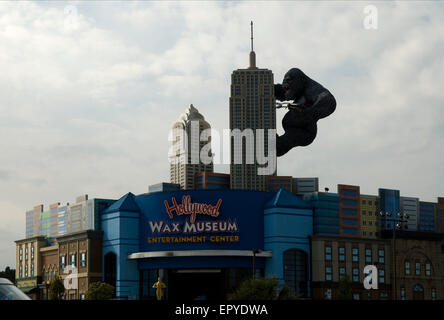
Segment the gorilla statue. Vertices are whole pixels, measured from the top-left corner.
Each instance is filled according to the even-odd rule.
[[[293,108],[290,106],[282,121],[282,125],[285,131],[283,135],[277,136],[276,145],[277,156],[280,157],[296,146],[307,146],[313,142],[317,133],[317,121],[328,116],[334,112],[336,108],[336,101],[333,95],[325,88],[320,84],[310,78],[297,68],[291,68],[285,75],[282,84],[275,84],[274,87],[276,100],[282,101],[287,100],[294,100]]]

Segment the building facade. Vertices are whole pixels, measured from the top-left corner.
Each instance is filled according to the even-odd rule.
[[[57,238],[58,248],[58,254],[56,257],[58,261],[57,269],[60,270],[59,276],[64,282],[68,282],[68,289],[65,285],[65,300],[84,300],[86,297],[86,293],[90,284],[94,282],[102,281],[102,244],[103,232],[95,230],[87,230],[65,235]],[[48,279],[48,273],[47,276],[43,276],[44,279]],[[69,279],[73,277],[71,281]],[[74,273],[75,277],[72,276]]]
[[[152,286],[159,276],[166,285],[166,298],[170,300],[179,299],[192,299],[203,296],[209,299],[226,299],[228,294],[238,287],[241,280],[251,277],[253,273],[263,276],[275,275],[282,283],[287,284],[293,291],[306,297],[310,297],[310,262],[309,239],[313,227],[311,206],[300,198],[284,190],[277,192],[264,192],[240,190],[203,190],[145,194],[137,196],[128,193],[102,213],[104,280],[116,287],[117,298],[138,299],[155,299],[155,293]]]
[[[320,192],[316,192],[312,193],[304,194],[303,199],[313,205],[313,234],[318,235],[335,236],[339,236],[340,229],[339,224],[339,195],[334,193]]]
[[[392,255],[390,241],[378,239],[368,239],[344,237],[327,237],[314,235],[311,240],[312,260],[312,272],[313,276],[312,281],[313,299],[323,300],[338,299],[338,294],[339,282],[347,275],[351,282],[352,294],[352,298],[356,300],[388,300],[391,296],[391,285],[390,272]],[[363,282],[365,275],[363,272],[365,265],[375,265],[378,270],[378,290],[366,290],[363,286]]]
[[[269,145],[269,135],[275,140],[276,117],[273,74],[271,70],[257,68],[255,52],[251,49],[250,56],[250,66],[246,69],[240,69],[233,71],[231,78],[231,89],[229,115],[230,119],[229,123],[232,134],[234,129],[241,133],[231,137],[231,162],[230,167],[231,189],[235,190],[239,189],[248,190],[267,191],[267,175],[275,175],[276,171],[267,174],[261,171],[267,166],[276,168],[276,162],[275,145]],[[258,154],[268,159],[268,164],[262,165],[263,161],[259,159]],[[257,130],[262,128],[263,142],[259,137],[260,131]],[[269,149],[274,151],[274,154],[269,154]]]
[[[418,227],[418,231],[433,232],[435,231],[435,203],[430,202],[420,201],[419,204],[419,212]]]
[[[418,229],[419,206],[419,199],[414,197],[401,197],[400,200],[400,207],[401,211],[409,216],[408,221],[406,224],[407,230],[412,231],[417,231]]]
[[[396,238],[396,296],[392,299],[403,300],[444,300],[443,284],[443,248],[442,235],[437,235],[433,236],[428,232],[398,232]]]
[[[221,173],[209,172],[202,172],[195,175],[195,184],[196,190],[213,190],[217,189],[221,190],[225,190],[230,188],[230,175]]]
[[[292,191],[295,194],[299,195],[303,195],[309,193],[318,192],[319,190],[319,179],[315,177],[313,178],[293,178],[293,182]]]
[[[398,190],[380,188],[378,189],[380,205],[380,210],[385,214],[381,218],[381,230],[394,230],[395,226],[399,220],[398,213],[401,213],[400,206],[400,191]]]
[[[15,241],[16,245],[16,283],[17,287],[34,299],[39,298],[38,284],[41,282],[41,266],[42,262],[41,257],[38,253],[41,248],[47,245],[45,238],[46,237],[40,236]]]
[[[204,172],[213,172],[213,165],[211,149],[211,142],[210,125],[205,119],[203,115],[191,104],[173,125],[172,132],[173,136],[172,147],[173,152],[169,154],[170,168],[170,183],[179,184],[183,190],[193,190],[195,187],[195,177],[197,173]],[[202,153],[206,153],[206,160],[201,157]],[[205,131],[206,139],[202,139],[202,135]]]
[[[378,238],[380,234],[380,230],[379,199],[377,196],[369,195],[364,195],[360,194],[360,206],[361,228],[361,235],[363,238],[374,239]]]
[[[438,197],[436,207],[436,232],[440,233],[444,233],[444,198],[440,197]]]
[[[338,185],[339,203],[339,233],[341,237],[359,237],[361,236],[360,201],[360,187],[358,186],[340,184]]]
[[[293,193],[293,178],[290,176],[267,176],[267,191],[271,192],[275,192],[281,190],[279,189],[283,189],[291,193]]]

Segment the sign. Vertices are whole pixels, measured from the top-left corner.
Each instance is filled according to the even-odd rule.
[[[275,194],[263,192],[240,190],[209,190],[201,191],[192,190],[185,191],[154,193],[137,197],[137,202],[141,211],[140,226],[140,251],[146,251],[222,249],[243,250],[251,250],[251,248],[263,248],[264,222],[264,205]]]
[[[17,287],[19,288],[36,287],[37,287],[37,279],[34,279],[30,280],[23,280],[17,281]]]

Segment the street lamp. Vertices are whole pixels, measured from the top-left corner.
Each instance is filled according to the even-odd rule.
[[[396,249],[395,245],[396,235],[396,230],[399,229],[408,229],[408,226],[404,224],[407,223],[409,218],[409,215],[405,213],[400,213],[400,212],[396,214],[395,218],[391,218],[392,214],[393,213],[387,212],[382,212],[381,210],[380,215],[381,217],[385,217],[384,222],[384,223],[389,222],[393,222],[392,239],[393,255],[392,253],[393,259],[393,268],[394,272],[393,273],[394,277],[393,282],[393,288],[394,288],[393,292],[394,300],[397,300],[396,273]]]
[[[255,279],[256,273],[256,254],[260,253],[261,252],[263,251],[259,249],[254,249],[252,250],[253,254],[253,280]]]

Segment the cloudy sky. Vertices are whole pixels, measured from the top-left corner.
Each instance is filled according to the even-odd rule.
[[[334,114],[318,123],[318,137],[312,145],[294,150],[278,161],[278,174],[300,177],[320,177],[320,186],[335,191],[339,183],[360,185],[362,193],[377,194],[379,187],[400,189],[403,196],[415,196],[427,201],[436,201],[436,197],[444,195],[443,145],[444,129],[444,53],[443,2],[267,2],[105,2],[0,2],[0,270],[7,265],[15,266],[15,240],[25,237],[25,211],[36,205],[72,202],[78,195],[87,194],[91,197],[117,198],[130,191],[136,194],[146,192],[148,185],[169,180],[168,161],[168,131],[175,120],[192,102],[216,130],[228,128],[228,107],[231,71],[247,67],[250,47],[250,20],[254,21],[257,67],[272,69],[276,83],[280,82],[288,68],[297,67],[328,88],[336,97],[338,105]],[[364,10],[367,5],[375,5],[378,13],[377,29],[366,29],[363,24],[367,15]],[[278,132],[283,132],[280,124],[284,111],[278,110]],[[228,172],[227,166],[217,166],[218,171]]]

